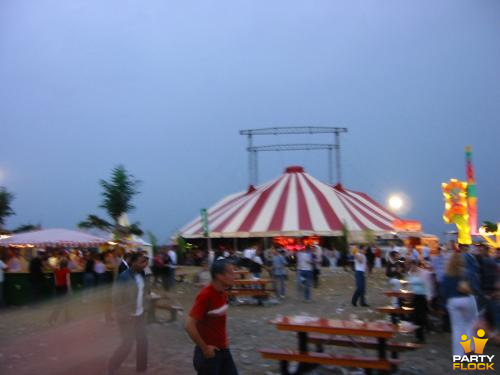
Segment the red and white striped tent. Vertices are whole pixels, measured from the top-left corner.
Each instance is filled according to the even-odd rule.
[[[301,166],[287,167],[284,174],[277,178],[256,188],[250,187],[249,190],[231,195],[223,199],[208,209],[208,222],[211,238],[269,237],[284,236],[338,236],[342,234],[342,226],[345,224],[351,234],[362,233],[369,229],[377,235],[394,231],[393,222],[399,218],[391,213],[365,194],[346,189],[339,185],[333,186],[320,181],[305,172]],[[203,238],[203,232],[201,216],[182,228],[178,234],[185,238]]]

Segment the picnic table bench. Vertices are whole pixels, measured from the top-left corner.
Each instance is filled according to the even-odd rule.
[[[274,280],[270,279],[238,279],[234,281],[233,286],[227,291],[228,295],[237,297],[238,296],[250,296],[259,298],[259,304],[263,304],[262,303],[261,297],[269,297],[274,291],[274,289],[266,288],[266,284],[272,284]]]
[[[282,374],[291,374],[288,363],[295,360],[300,363],[295,373],[300,374],[319,364],[363,368],[368,374],[374,369],[386,372],[394,371],[400,362],[398,359],[387,359],[387,351],[394,352],[394,348],[386,340],[393,338],[396,334],[401,332],[398,327],[389,323],[373,322],[362,322],[326,319],[325,318],[292,316],[293,317],[282,317],[269,321],[279,330],[297,332],[298,342],[298,350],[278,349],[259,349],[263,358],[280,360],[280,369]],[[372,339],[366,343],[368,349],[377,349],[378,357],[370,357],[336,354],[330,354],[319,352],[311,352],[308,347],[308,343],[324,344],[342,343],[342,341],[335,342],[333,338],[326,338],[317,334],[330,335],[339,335],[367,337]]]

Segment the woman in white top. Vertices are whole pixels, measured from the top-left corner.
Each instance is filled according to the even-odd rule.
[[[367,265],[365,264],[367,263],[365,254],[365,250],[366,249],[362,248],[354,254],[355,277],[356,283],[356,289],[353,295],[352,300],[352,305],[357,306],[358,299],[361,299],[361,306],[369,306],[365,300],[365,273]]]

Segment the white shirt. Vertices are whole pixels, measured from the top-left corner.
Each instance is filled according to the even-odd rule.
[[[243,256],[244,258],[253,259],[254,256],[256,251],[252,248],[248,248],[243,251]]]
[[[430,251],[429,247],[425,246],[423,248],[423,256],[424,258],[428,258],[430,255]]]
[[[8,268],[7,267],[7,266],[4,262],[0,260],[0,283],[3,283],[4,281],[4,269]]]
[[[359,253],[354,257],[354,261],[355,271],[359,271],[364,272],[366,271],[366,258],[364,254],[360,253]],[[360,257],[362,258],[361,261],[358,261],[359,256]]]
[[[168,265],[168,267],[175,268],[175,265],[177,265],[177,255],[175,251],[171,250],[169,250],[168,253],[168,255],[170,259],[171,264]]]
[[[136,304],[136,311],[135,316],[140,316],[143,314],[144,310],[143,304],[144,286],[144,280],[141,274],[135,274],[134,278],[137,286],[138,291],[137,295]]]
[[[263,262],[261,256],[257,255],[256,254],[253,258],[253,261],[258,264],[261,265],[263,265]]]
[[[312,260],[312,254],[305,251],[299,251],[297,255],[297,269],[299,270],[308,271],[312,271],[313,269]]]

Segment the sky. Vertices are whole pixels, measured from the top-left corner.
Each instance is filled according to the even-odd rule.
[[[73,228],[90,213],[106,216],[98,207],[101,201],[99,179],[108,179],[113,168],[121,163],[142,182],[131,218],[163,241],[209,206],[230,193],[246,189],[248,182],[246,140],[238,130],[282,126],[341,126],[349,129],[342,137],[342,184],[351,189],[365,192],[384,204],[391,193],[400,192],[408,198],[404,218],[421,220],[425,231],[439,235],[454,228],[442,222],[443,202],[440,183],[451,178],[465,179],[464,146],[472,145],[478,196],[479,220],[500,220],[499,146],[500,142],[500,2],[496,0],[347,0],[277,1],[235,0],[178,1],[165,0],[1,0],[0,5],[0,184],[16,195],[12,205],[16,215],[6,219],[8,229],[30,222],[47,227]],[[314,177],[327,181],[327,151],[299,151],[259,154],[259,183],[280,175],[287,165],[301,165]],[[332,142],[332,137],[307,135],[257,137],[256,144]]]

